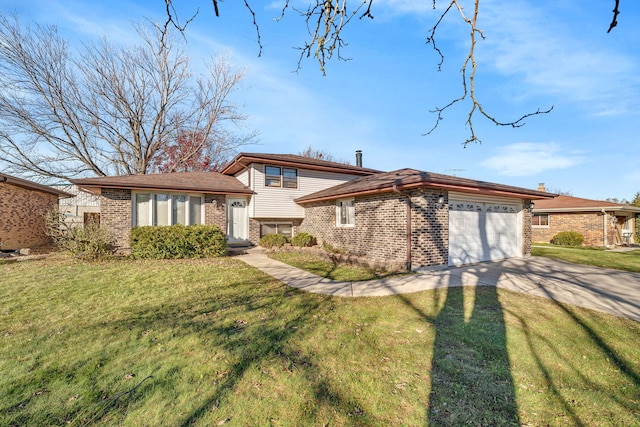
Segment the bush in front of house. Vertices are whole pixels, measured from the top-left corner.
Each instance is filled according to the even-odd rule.
[[[173,225],[171,226],[147,226],[133,228],[131,232],[131,256],[138,259],[142,258],[161,259],[184,258],[197,258],[223,256],[226,252],[226,242],[224,234],[217,225]]]
[[[60,211],[59,207],[56,207],[45,214],[45,232],[52,239],[55,244],[61,251],[66,252],[79,259],[86,261],[96,261],[107,257],[113,254],[113,238],[107,230],[100,227],[99,223],[94,221],[90,221],[82,226],[72,225],[66,222],[64,213]]]
[[[577,232],[573,231],[564,231],[556,234],[552,239],[550,243],[554,245],[565,246],[581,246],[584,239],[583,235]]]
[[[310,247],[316,244],[316,240],[314,236],[308,233],[304,232],[300,232],[295,235],[291,240],[292,245],[298,247]]]
[[[289,239],[285,235],[279,234],[267,234],[260,239],[259,244],[263,247],[269,249],[277,247],[281,247],[285,244],[289,242]]]

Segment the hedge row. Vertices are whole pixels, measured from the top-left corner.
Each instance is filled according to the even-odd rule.
[[[226,253],[226,242],[224,233],[215,225],[194,225],[188,226],[175,225],[171,226],[147,226],[133,228],[131,232],[131,257],[136,258],[169,259],[174,258],[197,258],[221,256]]]

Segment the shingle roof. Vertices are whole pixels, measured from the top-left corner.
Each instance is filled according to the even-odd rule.
[[[221,173],[231,175],[238,173],[245,167],[253,163],[267,163],[277,165],[296,167],[304,167],[309,169],[351,174],[360,175],[370,175],[374,173],[379,173],[380,171],[368,168],[364,168],[342,163],[326,161],[297,155],[287,154],[242,153],[239,153],[236,157],[223,168]]]
[[[627,205],[605,201],[601,201],[581,198],[563,195],[562,195],[550,200],[541,200],[535,203],[535,207],[534,212],[547,211],[601,211],[602,209],[609,210],[624,210],[636,212],[640,212],[640,208],[631,205]]]
[[[190,191],[202,193],[225,194],[253,194],[251,190],[234,177],[215,172],[180,172],[176,173],[150,174],[75,179],[70,181],[87,191],[99,194],[99,188],[139,189],[160,190]]]
[[[554,197],[554,194],[517,187],[463,178],[406,168],[394,171],[358,178],[342,184],[295,199],[299,203],[306,203],[315,201],[336,199],[342,197],[394,191],[394,187],[398,190],[405,190],[413,188],[428,187],[440,188],[447,190],[487,195],[524,198],[537,200],[538,199]]]
[[[9,184],[32,190],[34,190],[58,195],[60,197],[73,197],[73,195],[71,194],[53,187],[37,183],[2,173],[0,173],[0,185],[5,182]]]

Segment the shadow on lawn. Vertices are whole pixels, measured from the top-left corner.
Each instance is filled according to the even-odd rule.
[[[437,313],[434,317],[426,313],[405,296],[399,295],[403,302],[434,326],[436,334],[432,359],[431,382],[427,419],[428,426],[515,426],[520,425],[506,342],[506,330],[502,307],[498,299],[497,289],[491,286],[461,287],[450,284],[447,279],[443,279],[441,286],[437,291],[432,312]]]
[[[309,424],[313,424],[318,413],[330,414],[336,412],[343,414],[356,413],[358,421],[366,425],[376,424],[374,420],[360,410],[363,406],[355,396],[344,396],[333,387],[320,367],[315,364],[316,355],[308,350],[304,352],[293,342],[309,323],[318,322],[313,319],[331,310],[331,298],[307,293],[286,287],[269,279],[269,284],[263,287],[254,281],[237,283],[211,289],[218,294],[202,299],[196,296],[176,304],[152,305],[140,308],[119,321],[95,327],[107,327],[116,332],[130,332],[140,335],[153,330],[157,335],[169,336],[177,343],[184,337],[196,338],[198,343],[213,354],[224,353],[225,362],[218,375],[200,386],[203,391],[194,410],[170,421],[173,425],[187,426],[209,422],[213,411],[220,417],[232,419],[234,411],[242,411],[244,408],[233,408],[224,402],[246,385],[247,377],[261,370],[273,370],[278,375],[296,375],[305,386],[310,398],[304,409],[304,417]],[[149,392],[156,390],[174,390],[177,382],[185,383],[186,367],[182,364],[174,367],[158,365]],[[123,416],[104,412],[106,418]],[[164,338],[154,345],[167,345]],[[282,397],[268,396],[273,402]],[[262,414],[276,417],[278,414]],[[225,422],[225,418],[216,421]]]
[[[448,288],[444,306],[433,321],[436,333],[432,363],[431,382],[428,415],[428,426],[453,426],[476,425],[509,426],[520,425],[506,342],[506,331],[502,309],[495,287],[474,287],[460,288]]]

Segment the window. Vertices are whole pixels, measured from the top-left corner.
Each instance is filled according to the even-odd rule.
[[[176,224],[190,225],[202,223],[203,197],[195,195],[166,193],[134,193],[133,202],[133,226],[164,226]]]
[[[260,236],[262,237],[268,234],[282,234],[288,237],[292,237],[293,225],[290,223],[261,223]]]
[[[267,166],[265,168],[265,186],[270,187],[281,187],[281,167]]]
[[[276,167],[277,166],[265,166],[265,187],[276,187],[291,188],[295,189],[298,188],[298,173],[297,169]]]
[[[297,171],[298,170],[294,169],[283,168],[283,187],[288,188],[298,188],[297,175]]]
[[[532,218],[532,224],[533,226],[544,227],[548,227],[549,225],[549,214],[534,214]]]
[[[340,227],[351,226],[355,226],[355,200],[352,198],[348,199],[341,199],[336,202],[336,225]]]

